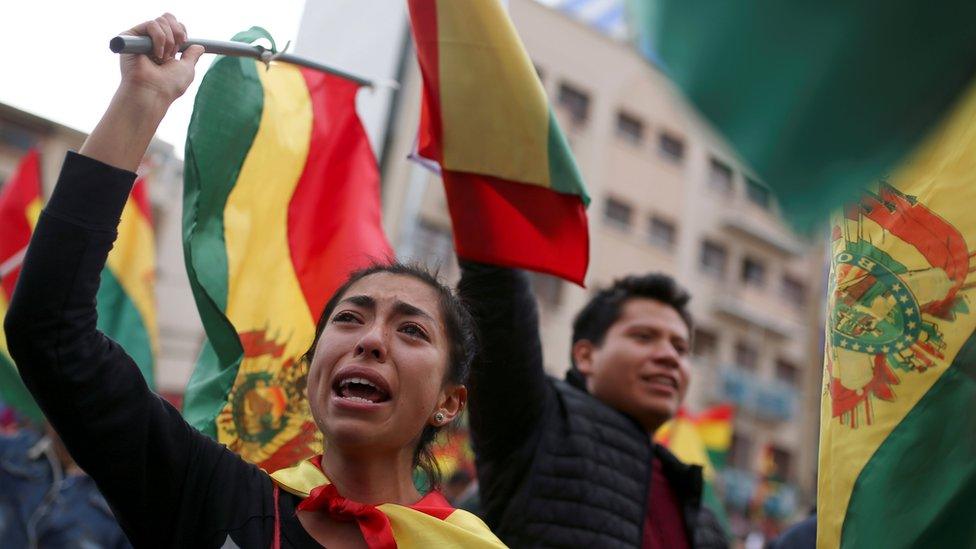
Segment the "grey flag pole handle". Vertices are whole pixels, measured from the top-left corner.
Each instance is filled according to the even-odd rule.
[[[251,45],[239,42],[222,41],[191,38],[179,46],[179,52],[185,51],[190,45],[199,45],[204,47],[205,53],[253,58],[266,63],[277,61],[293,64],[332,74],[351,81],[365,87],[399,89],[399,84],[395,81],[376,82],[298,56],[283,52],[276,54],[259,45]],[[111,51],[118,54],[150,54],[152,50],[152,42],[151,38],[144,36],[119,35],[110,40],[109,46]]]
[[[190,38],[184,43],[179,46],[179,51],[183,53],[190,45],[199,45],[205,47],[205,53],[250,57],[265,61],[270,60],[273,55],[272,52],[261,46],[245,44],[246,43],[208,40]],[[112,39],[109,44],[111,52],[122,54],[150,54],[152,50],[152,39],[146,36],[139,36],[119,35]]]

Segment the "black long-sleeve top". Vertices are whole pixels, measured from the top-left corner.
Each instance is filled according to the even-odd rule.
[[[119,345],[97,330],[95,300],[101,272],[116,235],[116,228],[136,175],[74,153],[68,153],[55,192],[40,218],[29,247],[5,323],[9,350],[26,384],[77,462],[95,480],[135,547],[220,547],[229,542],[240,547],[271,547],[275,526],[275,490],[269,475],[188,425],[177,410],[149,389],[135,363]],[[297,497],[281,491],[279,503],[281,547],[319,547],[296,519]]]

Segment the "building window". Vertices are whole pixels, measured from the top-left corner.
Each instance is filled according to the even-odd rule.
[[[621,230],[628,231],[630,230],[633,212],[632,206],[620,200],[610,197],[605,202],[604,220],[607,224]]]
[[[759,360],[759,351],[757,347],[749,342],[740,340],[736,343],[735,350],[735,362],[737,366],[743,369],[754,371],[758,368]]]
[[[730,465],[735,468],[745,470],[751,470],[751,463],[752,443],[748,436],[737,432],[733,432],[729,453],[727,458]]]
[[[672,222],[657,216],[651,216],[649,219],[648,229],[649,240],[652,245],[669,251],[674,249],[676,238],[676,225]]]
[[[681,163],[684,157],[685,150],[685,145],[683,139],[667,132],[663,132],[659,135],[658,146],[659,152],[662,157],[676,163]]]
[[[705,240],[702,245],[700,259],[700,267],[702,272],[719,279],[723,278],[725,274],[727,259],[727,252],[724,246],[714,242]]]
[[[793,305],[799,308],[805,306],[806,296],[806,288],[803,282],[789,275],[784,275],[782,281],[782,296]]]
[[[642,120],[635,116],[622,111],[617,113],[616,129],[616,133],[618,137],[634,145],[639,145],[642,143],[644,134],[644,124]]]
[[[761,261],[751,257],[745,257],[742,264],[741,278],[743,283],[748,286],[761,287],[765,284],[766,271],[765,266]]]
[[[796,385],[799,377],[799,370],[796,365],[788,361],[781,359],[777,359],[775,367],[775,378],[790,385]]]
[[[559,105],[569,113],[571,118],[574,123],[579,124],[585,123],[588,118],[588,114],[590,103],[590,98],[586,93],[566,83],[561,83],[559,87],[557,99]]]
[[[530,276],[531,285],[534,292],[542,305],[549,308],[553,308],[557,307],[561,304],[563,288],[563,284],[562,280],[554,276],[533,272]]]
[[[711,189],[724,195],[731,195],[733,192],[733,172],[732,167],[713,157],[710,160],[710,164],[708,184]]]
[[[772,198],[771,191],[764,185],[750,178],[746,178],[746,195],[748,200],[764,209],[770,209],[772,205]]]
[[[714,360],[717,356],[718,348],[718,337],[715,333],[705,329],[698,328],[694,332],[692,352],[693,356],[704,359]]]

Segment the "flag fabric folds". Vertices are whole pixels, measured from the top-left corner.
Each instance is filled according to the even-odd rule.
[[[831,210],[857,194],[903,160],[955,105],[976,71],[976,46],[969,23],[976,17],[976,3],[957,0],[939,4],[938,9],[921,0],[885,4],[883,9],[869,2],[824,3],[751,1],[713,4],[704,10],[694,3],[677,0],[629,0],[643,50],[671,76],[687,96],[726,137],[778,195],[790,220],[801,225],[826,219]]]
[[[197,94],[186,143],[184,211],[184,255],[191,285],[208,340],[186,390],[184,414],[193,425],[269,471],[294,464],[321,451],[320,434],[312,421],[303,394],[307,365],[300,359],[313,339],[315,324],[328,298],[352,270],[392,256],[380,221],[379,176],[376,161],[355,110],[357,84],[326,73],[275,62],[267,66],[254,60],[218,57],[204,77]],[[236,41],[272,40],[263,29],[257,27],[233,37]]]
[[[424,85],[417,148],[418,157],[437,167],[444,182],[459,258],[546,272],[583,285],[589,257],[587,221],[584,209],[590,200],[566,140],[550,108],[543,87],[509,17],[498,0],[408,0],[411,23]]]
[[[976,90],[973,86],[953,112],[902,166],[834,219],[831,236],[831,270],[821,426],[818,498],[818,547],[976,547],[976,410],[976,315],[973,273],[976,253],[976,217],[971,206],[976,198]]]
[[[272,480],[283,490],[306,499],[298,506],[341,515],[343,520],[356,521],[369,549],[422,548],[501,548],[506,547],[478,517],[466,511],[452,508],[443,495],[436,491],[430,492],[414,504],[407,506],[389,503],[374,506],[347,500],[340,495],[323,473],[321,467],[321,456],[316,456],[292,467],[281,469],[271,474]]]
[[[155,358],[158,347],[158,335],[155,290],[155,272],[156,268],[154,232],[146,178],[140,178],[136,182],[123,211],[118,229],[118,235],[102,272],[97,298],[98,327],[101,331],[121,345],[137,364],[150,387],[154,387],[154,374]]]
[[[41,212],[42,202],[39,153],[32,149],[21,160],[15,172],[0,192],[0,321],[5,315],[19,275],[23,258],[32,233]],[[43,422],[43,415],[24,385],[9,354],[4,333],[0,328],[0,399],[26,417],[38,423]]]

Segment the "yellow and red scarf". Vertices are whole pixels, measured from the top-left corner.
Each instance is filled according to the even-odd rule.
[[[506,547],[478,517],[468,512],[453,508],[440,492],[432,491],[410,506],[388,503],[377,505],[362,504],[342,497],[321,470],[321,454],[290,468],[282,469],[270,474],[278,488],[305,499],[296,509],[329,513],[332,518],[342,521],[356,521],[369,549],[456,548],[501,548]]]

